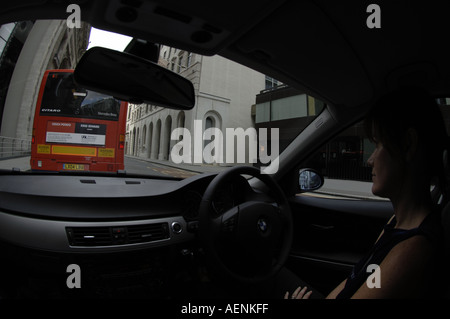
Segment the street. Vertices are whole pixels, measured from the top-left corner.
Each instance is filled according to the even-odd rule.
[[[130,174],[136,174],[151,175],[167,177],[168,176],[178,178],[186,178],[198,174],[198,172],[191,171],[173,167],[167,165],[163,165],[152,162],[134,158],[125,157],[125,171]]]
[[[167,177],[167,176],[179,178],[186,178],[198,174],[198,172],[187,170],[151,162],[135,158],[125,157],[125,171],[129,174],[134,174],[151,175],[161,177]],[[20,169],[20,171],[26,171],[30,170],[30,156],[20,157],[0,160],[0,169]]]

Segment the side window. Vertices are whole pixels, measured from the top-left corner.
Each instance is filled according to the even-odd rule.
[[[371,189],[371,167],[368,166],[367,161],[375,147],[366,136],[364,130],[363,122],[359,122],[342,132],[318,151],[308,162],[305,166],[310,168],[314,168],[324,176],[325,182],[321,188],[311,193],[305,194],[311,196],[320,196],[332,198],[361,199],[381,199],[372,194]]]
[[[313,192],[301,194],[308,196],[318,196],[330,198],[334,198],[364,200],[388,200],[373,195],[371,191],[372,184],[371,171],[371,167],[368,166],[367,162],[375,147],[366,136],[364,129],[363,122],[359,122],[341,133],[323,147],[313,156],[309,160],[304,167],[313,168],[320,172],[325,177],[325,183],[321,188]],[[436,100],[440,107],[447,129],[448,134],[450,131],[450,98],[440,98]]]

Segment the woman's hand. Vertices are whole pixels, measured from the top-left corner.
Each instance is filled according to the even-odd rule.
[[[299,286],[292,294],[291,298],[290,299],[309,299],[309,298],[312,293],[312,291],[308,291],[307,293],[307,288],[306,286],[302,288],[302,287]],[[284,299],[289,299],[289,293],[290,292],[286,292]]]

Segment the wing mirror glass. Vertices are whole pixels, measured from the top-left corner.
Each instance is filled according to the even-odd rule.
[[[303,192],[307,192],[311,191],[316,190],[323,186],[324,182],[324,180],[323,176],[316,171],[316,170],[308,168],[304,169],[299,170],[299,186],[301,191]]]

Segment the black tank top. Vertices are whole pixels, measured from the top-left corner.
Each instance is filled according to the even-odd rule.
[[[416,235],[422,235],[429,239],[437,249],[437,265],[441,265],[439,258],[443,256],[442,252],[444,241],[444,234],[439,213],[433,212],[428,215],[422,222],[419,227],[408,230],[398,229],[394,228],[396,223],[395,216],[384,228],[384,233],[373,247],[355,266],[347,279],[346,284],[342,291],[337,295],[336,299],[347,299],[352,297],[353,295],[366,281],[371,272],[367,272],[368,265],[373,264],[380,265],[383,260],[393,247],[402,241],[407,239]],[[435,289],[438,287],[433,287],[433,293],[441,293],[441,289]],[[439,280],[434,280],[434,284],[438,284]],[[438,275],[440,271],[434,273]]]

